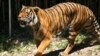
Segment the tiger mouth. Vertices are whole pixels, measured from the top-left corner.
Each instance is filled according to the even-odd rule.
[[[32,24],[34,23],[30,20],[29,22],[21,20],[20,19],[19,23],[21,27],[30,26],[34,25]]]
[[[20,20],[19,23],[23,25],[26,25],[28,23],[25,21]]]
[[[19,23],[21,27],[25,27],[27,24],[27,22],[25,21],[20,20]]]

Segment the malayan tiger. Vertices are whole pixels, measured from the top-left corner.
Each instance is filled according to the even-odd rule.
[[[65,38],[68,40],[68,45],[66,49],[62,52],[60,52],[60,55],[63,56],[68,56],[69,53],[72,49],[74,45],[74,41],[80,30],[84,29],[86,30],[95,36],[94,38],[98,38],[98,41],[100,41],[100,37],[99,39],[100,33],[100,29],[99,24],[98,24],[95,16],[92,11],[93,10],[91,10],[87,7],[83,5],[76,3],[71,2],[68,2],[64,3],[60,3],[52,7],[45,9],[41,9],[40,7],[34,6],[36,7],[30,6],[22,6],[22,8],[19,13],[18,17],[19,23],[20,21],[20,26],[24,27],[27,26],[31,27],[33,32],[34,32],[35,37],[34,38],[36,39],[37,43],[37,47],[38,47],[36,51],[35,49],[35,54],[32,55],[38,56],[42,56],[44,51],[48,46],[52,40],[53,34],[54,34],[68,30],[68,34],[69,36]]]

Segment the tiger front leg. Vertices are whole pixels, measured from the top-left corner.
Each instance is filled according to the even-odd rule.
[[[76,38],[77,34],[76,32],[69,32],[68,43],[68,45],[66,49],[62,52],[60,52],[60,56],[68,56],[69,52],[71,51],[74,46],[75,36]]]
[[[46,48],[50,43],[52,39],[52,35],[50,34],[51,33],[45,30],[43,30],[43,33],[44,37],[42,41],[41,40],[40,44],[37,49],[35,56],[42,56],[43,53]]]

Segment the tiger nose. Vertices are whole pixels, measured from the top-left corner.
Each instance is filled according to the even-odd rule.
[[[17,17],[20,18],[22,17]]]
[[[21,20],[21,17],[18,17],[18,20]]]
[[[19,14],[18,17],[21,17],[21,14]]]

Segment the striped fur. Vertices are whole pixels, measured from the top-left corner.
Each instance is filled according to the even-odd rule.
[[[52,39],[52,35],[53,33],[57,33],[65,30],[68,30],[69,34],[68,40],[69,42],[68,46],[65,50],[65,51],[60,53],[60,55],[64,56],[68,55],[68,54],[72,48],[74,44],[75,37],[76,37],[80,30],[84,28],[85,29],[89,32],[94,33],[92,34],[96,36],[94,37],[99,37],[100,33],[100,27],[96,20],[95,16],[91,10],[87,7],[83,5],[71,2],[66,2],[68,3],[61,3],[54,6],[50,8],[44,9],[40,9],[42,8],[36,7],[26,6],[22,7],[21,11],[19,13],[18,17],[21,22],[25,22],[27,24],[21,24],[27,26],[31,26],[34,31],[35,29],[36,33],[35,35],[38,36],[40,35],[42,37],[38,38],[40,37],[34,37],[41,42],[38,43],[38,45],[39,45],[36,53],[35,56],[42,56],[43,51],[44,51],[51,41]],[[99,40],[100,42],[100,37]]]

